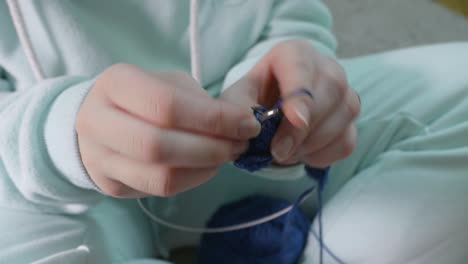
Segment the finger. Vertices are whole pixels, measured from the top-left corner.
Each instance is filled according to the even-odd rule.
[[[192,76],[184,72],[178,71],[145,71],[149,74],[159,79],[159,78],[163,79],[169,83],[170,83],[177,87],[185,87],[191,90],[188,92],[194,92],[201,95],[210,97],[209,95]]]
[[[104,107],[95,112],[95,122],[90,122],[82,125],[87,126],[87,129],[82,129],[82,135],[90,137],[95,142],[100,142],[105,146],[113,150],[131,158],[148,162],[159,163],[163,163],[170,166],[185,167],[205,167],[222,163],[231,159],[232,155],[242,152],[247,148],[247,142],[228,141],[189,133],[158,128],[116,109]]]
[[[227,89],[221,94],[220,99],[221,99],[244,108],[245,109],[251,109],[251,107],[258,104],[258,98],[259,88],[255,80],[251,76],[247,75],[236,82]]]
[[[327,145],[333,140],[344,132],[350,125],[355,117],[355,114],[350,112],[346,106],[342,105],[333,113],[322,121],[307,137],[301,146],[305,152],[315,152],[321,149]]]
[[[149,196],[149,194],[136,190],[120,182],[107,177],[100,177],[96,179],[96,185],[100,186],[101,191],[106,194],[116,198],[141,198]]]
[[[298,152],[296,153],[291,156],[291,157],[286,160],[279,162],[277,161],[278,164],[289,166],[296,165],[300,163],[302,159]]]
[[[348,101],[356,101],[352,99],[341,97],[341,90],[345,91],[348,95],[351,90],[347,87],[347,83],[340,83],[332,74],[340,76],[344,74],[333,61],[328,63],[322,63],[320,73],[315,82],[316,86],[314,100],[307,100],[307,97],[296,97],[291,100],[286,100],[282,108],[289,122],[283,121],[280,126],[273,142],[273,152],[279,161],[285,161],[289,159],[306,140],[307,136],[313,134],[308,138],[313,138],[314,144],[319,142],[315,149],[322,147],[328,143],[334,137],[348,125],[350,120],[357,116],[356,105],[358,104],[353,103],[350,108]],[[340,108],[339,102],[341,102],[341,113],[338,117],[326,122],[328,125],[321,129],[319,124],[331,118],[334,112],[338,112]],[[297,122],[298,116],[303,122],[302,129],[294,129],[294,127],[298,127]],[[326,136],[323,135],[325,131]]]
[[[82,160],[89,175],[91,179],[98,188],[104,193],[111,196],[119,198],[136,198],[148,196],[148,194],[138,191],[117,181],[105,176],[108,172],[103,171],[102,165],[102,161],[106,159],[109,155],[113,155],[113,151],[99,144],[94,143],[86,139],[80,138],[80,147],[82,150],[86,150],[86,153],[82,153]]]
[[[329,144],[321,149],[317,151],[312,153],[308,153],[304,155],[303,160],[308,165],[318,168],[324,168],[337,161],[345,158],[351,154],[354,149],[357,142],[357,131],[354,125],[351,125],[339,136],[335,139]]]
[[[304,149],[308,152],[314,152],[329,144],[334,138],[343,133],[343,132],[359,114],[360,110],[360,100],[358,95],[351,89],[347,89],[345,97],[342,103],[331,113],[322,118],[320,123],[311,131],[303,142],[301,146]],[[297,149],[293,149],[294,152]]]
[[[298,147],[302,145],[308,133],[309,129],[305,128],[296,128],[289,120],[283,119],[272,141],[271,148],[271,153],[277,162],[284,163],[290,159],[295,154]]]
[[[210,178],[215,174],[217,167],[199,168],[172,168],[162,167],[154,164],[137,161],[126,158],[120,155],[113,155],[103,163],[104,171],[107,171],[112,178],[134,189],[147,194],[165,197],[196,187]]]
[[[342,102],[348,87],[346,77],[341,67],[337,64],[335,60],[318,54],[307,56],[297,52],[297,49],[283,51],[284,56],[276,57],[278,61],[274,61],[272,69],[280,85],[281,95],[284,97],[288,97],[300,88],[309,89],[313,96],[313,100],[306,96],[295,96],[290,100],[286,100],[281,108],[290,122],[297,127],[309,127],[313,128],[319,122],[335,107]],[[310,60],[315,57],[315,61]]]
[[[287,118],[282,120],[272,141],[272,145],[271,150],[273,155],[276,160],[283,163],[291,159],[298,149],[304,146],[304,143],[308,136],[318,125],[319,121],[324,119],[328,114],[326,109],[323,109],[323,104],[310,103],[310,98],[307,103],[305,98],[301,98],[297,97],[290,100],[286,99],[285,104],[283,104],[283,113],[284,111]],[[299,126],[293,123],[291,116],[297,116],[302,115],[298,112],[304,112],[308,111],[310,120],[307,121],[307,125]],[[315,107],[316,112],[312,112],[306,108],[314,109]],[[297,110],[298,107],[303,109]],[[312,126],[308,124],[312,122]]]
[[[310,47],[310,45],[302,42],[296,41],[294,45],[277,45],[266,59],[271,60],[266,64],[270,65],[270,68],[278,83],[281,96],[284,98],[289,96],[299,89],[306,89],[310,91],[315,98],[317,91],[315,83],[316,62],[309,58],[320,58]],[[286,117],[295,127],[302,128],[309,127],[312,121],[317,119],[320,107],[318,103],[322,101],[316,101],[312,102],[308,96],[296,96],[283,102],[282,109]]]
[[[163,78],[155,78],[153,74],[148,74],[134,67],[129,67],[119,71],[119,82],[108,86],[112,86],[112,90],[107,93],[112,102],[129,113],[155,125],[168,128],[172,128],[201,133],[222,138],[245,140],[253,137],[259,133],[260,126],[249,110],[237,107],[230,103],[214,99],[205,94],[192,91],[196,88],[185,88],[194,84],[188,83],[183,87],[177,87],[170,81]]]

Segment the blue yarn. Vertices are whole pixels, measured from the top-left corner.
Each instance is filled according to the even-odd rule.
[[[234,161],[234,165],[239,168],[252,172],[259,170],[268,166],[273,162],[273,158],[270,152],[270,148],[271,142],[278,127],[280,123],[281,119],[281,114],[274,117],[265,121],[261,122],[262,129],[259,135],[249,141],[249,146],[246,152],[241,155],[238,159]],[[267,110],[263,107],[259,105],[259,109],[265,112]],[[254,113],[257,119],[261,118],[259,113]]]
[[[206,234],[202,235],[198,256],[198,263],[203,264],[219,263],[230,264],[292,264],[298,261],[307,242],[310,231],[318,241],[320,248],[319,263],[323,263],[323,249],[339,263],[344,263],[322,242],[322,219],[321,215],[322,203],[322,191],[327,179],[329,168],[319,169],[306,166],[305,170],[308,176],[318,182],[317,194],[319,206],[317,214],[319,234],[310,229],[310,222],[298,206],[303,196],[314,189],[313,187],[301,194],[294,204],[293,208],[288,214],[266,223],[241,230],[222,233]],[[208,228],[227,226],[257,219],[279,211],[290,205],[290,203],[280,199],[259,195],[255,195],[221,207],[215,213],[207,224]],[[282,118],[281,114],[261,122],[259,113],[254,113],[261,124],[262,128],[258,136],[250,140],[248,150],[235,161],[233,165],[250,172],[256,171],[270,165],[273,160],[270,150],[271,142],[280,123]],[[304,89],[300,89],[294,94],[305,94],[311,96],[310,92]],[[281,98],[275,107],[280,107],[282,100]],[[267,110],[262,107],[258,107],[262,112]]]

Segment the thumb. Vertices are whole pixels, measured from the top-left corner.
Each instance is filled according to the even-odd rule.
[[[313,118],[312,115],[311,110],[313,107],[313,101],[311,100],[312,96],[305,96],[304,97],[305,93],[294,93],[301,90],[297,90],[285,96],[282,107],[281,107],[283,112],[292,125],[298,128],[306,128],[310,126],[310,123]]]

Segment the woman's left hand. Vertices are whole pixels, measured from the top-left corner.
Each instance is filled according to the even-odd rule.
[[[222,94],[221,98],[245,107],[260,105],[270,108],[280,96],[288,97],[282,106],[282,110],[285,115],[272,142],[271,150],[277,164],[287,165],[301,162],[317,168],[323,168],[350,155],[355,147],[357,139],[357,130],[353,122],[360,112],[360,100],[358,95],[349,87],[345,73],[336,60],[321,54],[308,42],[304,40],[290,40],[279,43],[268,52],[254,67],[249,73],[230,87]],[[309,90],[313,96],[287,96],[302,88]]]

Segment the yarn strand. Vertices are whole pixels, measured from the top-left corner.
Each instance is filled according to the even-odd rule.
[[[154,221],[160,224],[173,229],[186,232],[197,233],[222,233],[240,230],[248,228],[269,222],[282,216],[286,214],[310,197],[311,192],[316,188],[312,187],[303,192],[297,199],[295,203],[281,210],[269,215],[265,216],[261,218],[234,225],[227,226],[223,227],[209,228],[201,228],[193,227],[177,224],[172,223],[158,217],[150,212],[144,205],[141,198],[138,198],[137,201],[138,205],[147,216]]]
[[[322,210],[323,202],[322,198],[323,186],[323,179],[320,179],[318,185],[317,195],[318,203],[318,208],[317,217],[318,221],[319,237],[319,243],[320,247],[319,256],[319,263],[323,263],[323,231],[322,214]]]

